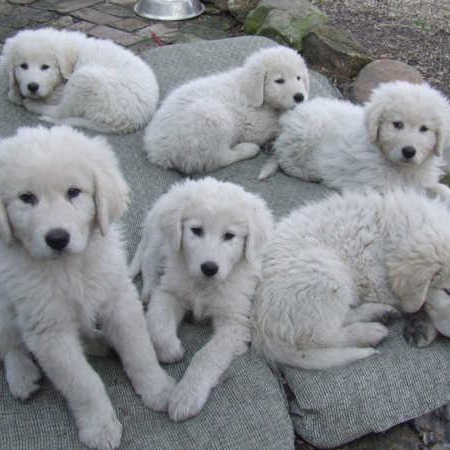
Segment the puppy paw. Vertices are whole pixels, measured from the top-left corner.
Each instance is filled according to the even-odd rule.
[[[111,413],[105,415],[100,413],[83,419],[83,425],[79,425],[79,438],[89,448],[101,450],[109,450],[118,448],[120,444],[122,433],[122,426],[113,410]]]
[[[257,144],[245,142],[244,143],[240,143],[231,148],[231,150],[237,152],[241,153],[243,157],[248,158],[255,156],[259,153],[260,149],[260,148]]]
[[[170,342],[159,342],[154,344],[156,353],[158,361],[162,363],[172,363],[177,362],[183,359],[185,352],[180,340],[177,339]]]
[[[415,346],[420,348],[429,346],[436,338],[438,333],[436,329],[430,319],[424,314],[407,319],[404,327],[403,334],[405,339],[411,346]]]
[[[160,376],[158,380],[152,380],[150,388],[145,391],[141,396],[145,405],[154,411],[159,412],[167,412],[169,400],[174,390],[176,384],[175,380],[164,372],[163,371],[163,375]]]
[[[193,386],[192,384],[183,382],[183,379],[175,388],[169,401],[168,412],[171,419],[176,422],[188,419],[198,414],[206,403],[209,395],[209,390],[204,390],[197,386]]]
[[[391,324],[402,316],[401,312],[395,308],[391,307],[388,307],[391,309],[388,309],[380,314],[375,320],[378,320],[381,324],[385,325],[389,325]]]
[[[27,399],[40,388],[39,381],[41,377],[41,373],[39,369],[29,357],[13,355],[7,355],[5,359],[5,365],[6,379],[11,393],[14,397],[23,401]]]
[[[389,331],[385,326],[379,323],[367,323],[365,329],[366,327],[366,335],[365,340],[368,346],[372,347],[377,345],[383,341],[388,335]]]

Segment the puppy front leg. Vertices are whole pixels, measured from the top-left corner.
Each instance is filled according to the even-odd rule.
[[[195,354],[183,377],[176,387],[169,401],[169,415],[173,421],[182,421],[198,414],[205,404],[212,388],[218,384],[220,378],[235,357],[246,352],[250,339],[250,332],[247,326],[229,323],[216,324],[216,330],[211,340]]]
[[[51,105],[38,101],[31,100],[26,98],[23,102],[24,107],[29,111],[49,118],[58,119],[60,116],[60,109],[58,105]]]
[[[177,335],[178,326],[186,312],[182,305],[173,295],[158,288],[154,292],[148,307],[147,316],[147,326],[159,361],[165,363],[172,363],[181,360],[184,355],[184,349]]]
[[[99,377],[86,360],[75,330],[50,330],[46,327],[44,333],[39,325],[30,327],[24,334],[24,341],[50,380],[66,399],[75,417],[79,433],[79,438],[84,444],[93,449],[108,450],[118,447],[121,439],[122,427],[113,409],[102,382]]]
[[[132,383],[135,390],[147,406],[156,411],[166,411],[169,398],[172,392],[175,382],[159,365],[146,325],[143,310],[134,286],[130,285],[129,289],[107,310],[101,320],[104,333],[108,340],[117,351],[122,361],[125,370]]]

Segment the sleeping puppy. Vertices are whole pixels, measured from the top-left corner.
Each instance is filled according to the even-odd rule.
[[[243,66],[225,72],[196,79],[185,84],[173,91],[164,101],[147,128],[144,139],[145,149],[151,162],[166,169],[173,169],[186,174],[211,172],[235,162],[254,157],[259,151],[261,146],[275,137],[279,132],[279,114],[306,100],[309,92],[309,80],[307,68],[301,56],[294,49],[278,46],[261,50],[248,57]]]
[[[6,379],[13,396],[25,400],[39,388],[40,367],[53,384],[64,396],[75,418],[81,441],[90,448],[101,449],[118,448],[121,438],[122,429],[101,380],[84,357],[80,337],[95,339],[100,330],[105,339],[118,353],[135,390],[147,406],[157,411],[165,411],[174,384],[158,364],[146,326],[141,304],[136,289],[127,275],[126,257],[118,228],[112,223],[125,212],[128,195],[128,187],[119,170],[115,156],[106,141],[101,138],[91,139],[72,129],[62,126],[49,129],[43,127],[19,129],[17,135],[0,142],[0,355],[4,362]]]
[[[130,267],[132,277],[142,271],[143,285],[142,296],[145,301],[151,297],[147,313],[147,323],[159,361],[166,363],[173,363],[183,358],[184,349],[177,335],[177,329],[186,312],[191,311],[196,319],[212,318],[214,333],[210,341],[195,354],[183,377],[176,387],[169,401],[169,416],[176,421],[184,420],[197,414],[204,406],[211,390],[219,381],[220,377],[235,357],[246,352],[250,338],[249,322],[252,297],[260,274],[261,252],[272,231],[273,225],[272,216],[263,200],[232,183],[217,181],[211,177],[196,181],[189,180],[175,185],[154,204],[144,223],[142,240]]]
[[[442,94],[425,84],[419,85],[396,81],[382,84],[373,92],[368,103],[362,107],[343,100],[318,98],[299,106],[281,118],[282,131],[274,144],[274,155],[262,169],[258,179],[269,178],[279,167],[288,175],[298,177],[305,181],[320,182],[329,187],[341,191],[346,188],[357,190],[368,187],[381,191],[399,186],[430,190],[450,198],[448,187],[439,184],[443,163],[442,154],[445,146],[450,119],[450,106]]]
[[[428,198],[414,191],[396,190],[383,195],[372,191],[361,193],[347,192],[341,196],[336,194],[322,201],[297,209],[278,223],[274,236],[263,255],[262,279],[255,296],[254,309],[254,344],[270,361],[307,369],[322,369],[350,363],[377,353],[374,347],[388,335],[388,330],[381,322],[401,311],[407,313],[417,312],[423,305],[433,307],[437,299],[448,304],[450,296],[450,214],[442,201]],[[436,327],[440,323],[432,316]]]
[[[25,30],[6,40],[1,57],[2,65],[9,80],[8,98],[13,102],[43,116],[51,122],[89,128],[99,132],[126,133],[134,131],[142,127],[147,123],[157,107],[159,92],[157,81],[151,68],[138,57],[131,52],[110,41],[88,37],[80,32],[44,28],[36,30]]]

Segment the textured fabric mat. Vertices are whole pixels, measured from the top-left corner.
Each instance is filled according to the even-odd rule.
[[[214,390],[203,411],[197,417],[183,423],[172,423],[167,416],[149,411],[136,396],[118,361],[113,358],[92,358],[92,363],[105,383],[112,402],[124,427],[121,449],[209,450],[216,449],[259,449],[288,450],[293,448],[294,442],[293,430],[282,388],[267,366],[260,358],[249,353],[235,361],[227,372],[223,383]],[[7,390],[2,367],[0,373],[0,449],[37,449],[54,450],[83,448],[77,438],[74,422],[63,399],[47,381],[32,399],[24,403],[13,399]],[[245,57],[259,48],[274,44],[270,40],[259,38],[241,39],[166,47],[150,51],[143,57],[150,61],[159,79],[163,95],[183,81],[198,75],[222,70],[240,64]],[[145,213],[155,199],[168,189],[173,182],[180,179],[180,175],[151,166],[144,157],[142,149],[142,131],[133,134],[107,137],[120,159],[122,168],[133,191],[133,201],[124,221],[124,228],[129,250],[133,250],[139,238],[140,223]],[[12,135],[18,126],[42,124],[35,115],[9,103],[6,98],[6,79],[0,79],[0,136]],[[183,327],[182,340],[187,341],[190,354],[182,363],[167,367],[168,371],[179,379],[184,371],[192,353],[204,344],[210,333],[209,328],[187,325]]]

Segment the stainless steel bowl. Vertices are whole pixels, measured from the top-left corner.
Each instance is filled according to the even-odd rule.
[[[160,20],[181,20],[195,17],[203,13],[205,8],[203,4],[198,0],[139,0],[134,7],[134,11],[139,15],[146,18]]]

